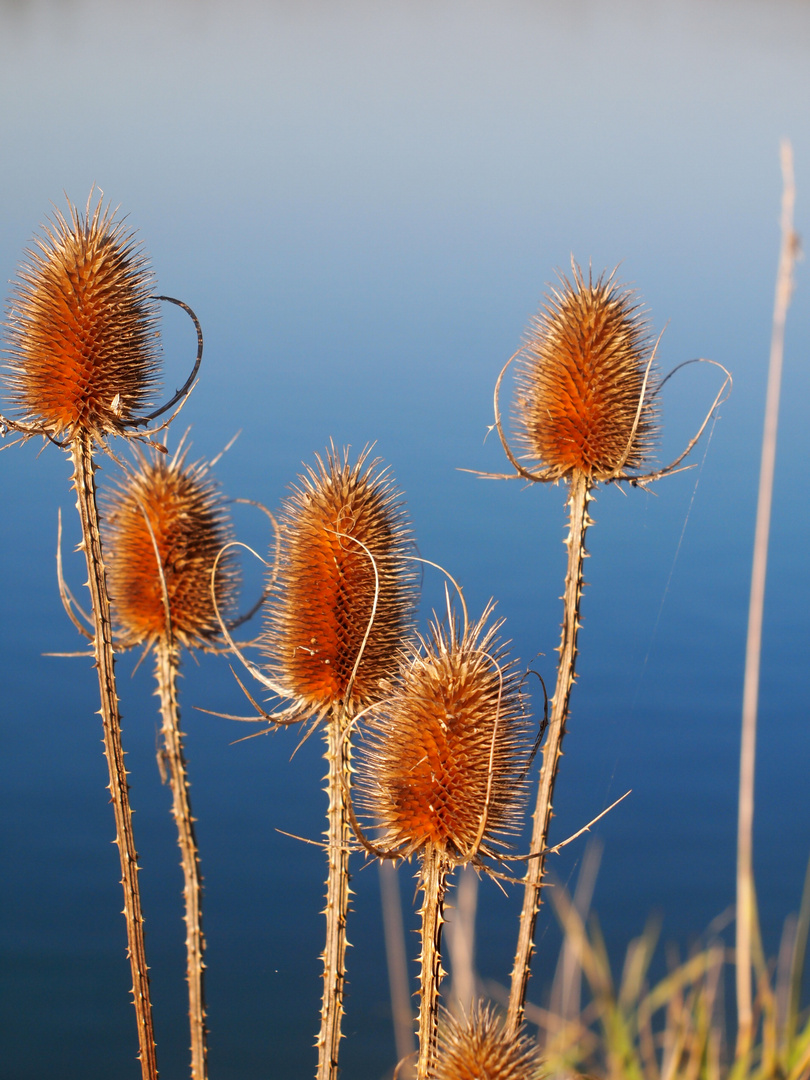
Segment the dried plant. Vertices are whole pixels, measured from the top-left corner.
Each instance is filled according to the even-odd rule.
[[[358,761],[356,802],[366,829],[355,819],[356,832],[369,853],[382,858],[407,858],[416,852],[420,859],[419,885],[422,891],[418,1079],[423,1080],[431,1074],[436,1051],[439,986],[442,976],[441,939],[448,874],[457,866],[470,863],[483,868],[482,858],[496,856],[499,848],[520,830],[521,812],[525,804],[525,781],[531,750],[519,674],[496,638],[501,622],[487,626],[492,610],[490,605],[476,625],[461,627],[450,609],[446,630],[434,616],[429,638],[420,638],[418,645],[404,657],[399,676],[389,695],[371,711]],[[373,831],[374,840],[367,839],[366,832]]]
[[[501,1020],[492,1007],[479,1002],[474,1005],[469,1015],[461,1019],[448,1012],[443,1012],[439,1036],[439,1044],[433,1080],[539,1080],[545,1075],[536,1044],[524,1033],[515,1038],[508,1034]]]
[[[111,434],[127,435],[162,414],[187,393],[199,367],[203,341],[196,318],[184,303],[173,301],[189,312],[197,327],[199,355],[190,379],[168,404],[146,415],[138,415],[154,398],[158,369],[156,300],[171,298],[150,296],[154,278],[135,236],[99,202],[91,209],[92,192],[84,215],[69,204],[67,217],[58,212],[28,253],[28,261],[19,272],[8,313],[7,393],[15,418],[0,417],[1,425],[17,432],[22,440],[39,434],[70,452],[91,595],[95,662],[99,679],[104,740],[120,857],[141,1066],[144,1078],[156,1080],[157,1070],[136,857],[116,691],[110,609],[96,501],[93,449]]]
[[[562,276],[528,331],[527,340],[502,369],[495,390],[495,424],[515,475],[533,482],[568,481],[569,532],[565,542],[568,552],[561,644],[552,712],[544,749],[531,845],[533,857],[528,863],[507,1020],[507,1030],[516,1035],[522,1022],[544,866],[553,795],[575,671],[587,528],[593,523],[588,513],[594,484],[624,481],[640,486],[676,470],[702,433],[730,383],[729,373],[697,435],[675,461],[665,468],[644,474],[656,436],[658,393],[666,380],[657,382],[654,366],[656,346],[635,293],[615,281],[615,274],[586,278],[572,261],[572,280]],[[526,466],[517,460],[504,434],[498,401],[501,383],[510,364],[517,359],[516,396],[512,414]]]
[[[279,712],[260,715],[277,726],[312,718],[314,726],[326,717],[328,820],[326,839],[328,867],[321,1025],[318,1040],[318,1080],[335,1080],[337,1074],[345,979],[346,920],[350,893],[348,864],[350,841],[347,800],[351,776],[349,726],[357,712],[378,701],[385,694],[396,668],[399,647],[411,628],[417,586],[410,556],[412,541],[402,502],[387,468],[364,451],[353,466],[346,449],[341,457],[333,446],[299,480],[281,513],[282,552],[275,586],[267,603],[262,644],[269,665],[266,673],[246,662],[249,671],[264,685],[290,703]]]
[[[216,611],[232,608],[238,583],[237,563],[230,555],[218,561],[214,579],[215,605],[210,586],[215,560],[232,533],[225,503],[205,461],[187,465],[183,442],[170,460],[158,453],[137,455],[137,469],[128,471],[117,487],[106,494],[103,536],[107,551],[110,592],[121,645],[125,648],[142,644],[154,651],[156,680],[161,707],[163,744],[158,758],[162,769],[167,768],[183,869],[192,1080],[203,1080],[207,1075],[207,1045],[205,1015],[201,874],[180,720],[177,688],[181,647],[207,649],[220,638]]]
[[[793,226],[795,194],[792,146],[788,140],[783,140],[781,150],[783,185],[780,256],[776,282],[757,507],[744,677],[738,811],[737,879],[737,947],[736,984],[738,1019],[738,1055],[748,1054],[753,1036],[752,972],[752,940],[755,918],[753,860],[754,785],[760,659],[769,534],[779,412],[779,403],[786,317],[794,285],[793,272],[795,261],[800,252],[800,243]]]

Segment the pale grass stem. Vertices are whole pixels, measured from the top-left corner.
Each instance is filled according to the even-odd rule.
[[[756,738],[762,630],[769,535],[778,425],[779,403],[786,317],[793,288],[793,270],[799,247],[798,238],[793,228],[795,193],[792,146],[786,138],[781,145],[783,188],[781,216],[781,245],[776,284],[758,495],[744,676],[738,816],[737,881],[736,991],[738,1016],[737,1058],[748,1055],[753,1038],[752,943],[755,915],[753,869],[752,864]]]

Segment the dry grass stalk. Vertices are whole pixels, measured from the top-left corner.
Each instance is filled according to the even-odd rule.
[[[346,921],[350,896],[348,864],[351,838],[346,799],[351,781],[349,725],[358,711],[381,699],[395,670],[398,650],[411,623],[415,596],[415,577],[408,558],[412,542],[401,501],[388,472],[364,452],[355,464],[332,449],[303,475],[284,508],[282,518],[283,549],[276,590],[268,606],[263,646],[270,662],[271,687],[293,702],[282,722],[326,716],[328,820],[326,843],[329,862],[326,903],[326,941],[323,955],[324,981],[320,1030],[318,1040],[318,1080],[334,1080],[337,1076],[345,981]]]
[[[737,1054],[744,1055],[750,1047],[753,1036],[752,983],[752,922],[754,918],[752,848],[754,805],[754,783],[760,659],[769,531],[775,463],[780,391],[786,317],[793,288],[793,269],[799,250],[799,240],[792,226],[795,197],[792,148],[789,141],[783,140],[781,147],[783,186],[781,225],[781,245],[776,284],[757,509],[745,664],[740,767],[737,868],[737,946],[736,985],[738,1020]]]
[[[491,606],[475,626],[460,628],[451,612],[446,630],[434,619],[430,635],[404,660],[397,683],[369,720],[358,767],[358,805],[377,833],[373,844],[358,833],[368,850],[379,857],[406,858],[417,852],[420,858],[419,884],[422,891],[418,1079],[424,1080],[432,1074],[437,1044],[439,986],[442,978],[441,943],[447,878],[452,869],[495,854],[496,846],[518,830],[530,747],[518,676],[496,638],[500,623],[487,627]]]
[[[19,272],[7,324],[10,340],[8,361],[10,400],[19,417],[7,424],[28,436],[41,433],[70,452],[91,595],[96,668],[98,673],[105,747],[120,859],[142,1074],[150,1080],[158,1076],[138,880],[137,854],[134,842],[116,688],[110,610],[96,501],[93,444],[111,433],[120,434],[145,419],[137,415],[154,394],[157,360],[155,345],[156,310],[150,292],[154,279],[132,234],[99,203],[91,213],[90,202],[84,215],[70,205],[67,218],[58,212],[28,253],[28,263]]]
[[[209,582],[216,558],[231,533],[224,502],[203,461],[188,467],[182,445],[170,461],[156,453],[151,459],[139,454],[138,466],[106,498],[105,541],[108,551],[110,588],[120,639],[124,647],[145,644],[154,650],[156,678],[161,709],[163,746],[158,757],[162,772],[167,767],[183,871],[192,1080],[204,1080],[207,1075],[207,1039],[205,1014],[201,871],[190,798],[190,787],[183,745],[177,689],[181,646],[206,649],[220,633]],[[228,557],[218,560],[215,582],[216,603],[221,611],[233,603],[237,582],[236,564]]]

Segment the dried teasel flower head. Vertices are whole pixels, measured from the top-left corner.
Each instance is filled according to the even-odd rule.
[[[224,500],[204,461],[187,466],[182,445],[170,460],[156,451],[152,457],[136,451],[138,467],[104,495],[103,534],[113,610],[122,647],[154,642],[169,634],[185,647],[205,647],[221,635],[211,593],[211,573],[218,554],[231,537],[231,527]],[[237,562],[226,552],[217,565],[215,588],[218,610],[227,611],[234,604],[239,578]]]
[[[267,606],[263,644],[274,676],[304,714],[324,713],[341,702],[354,711],[378,699],[395,669],[402,638],[411,628],[416,595],[416,577],[410,555],[413,545],[401,498],[387,469],[378,459],[368,462],[368,448],[352,466],[347,448],[341,456],[332,445],[323,458],[316,456],[316,467],[307,467],[284,506],[281,518],[282,553],[275,592]]]
[[[447,629],[434,617],[428,638],[420,638],[418,646],[405,656],[394,689],[370,716],[359,751],[356,780],[356,803],[363,817],[374,821],[378,830],[375,847],[406,857],[430,844],[452,863],[464,863],[492,853],[492,845],[519,831],[525,798],[525,779],[531,750],[528,718],[525,713],[519,674],[496,636],[503,622],[486,626],[493,608],[490,604],[477,624],[461,629],[451,611]]]
[[[517,363],[514,421],[525,455],[544,471],[544,479],[555,480],[580,472],[593,482],[624,476],[627,470],[637,470],[648,460],[657,431],[653,394],[651,361],[654,351],[647,320],[633,291],[615,282],[615,273],[585,280],[579,267],[572,260],[573,280],[559,274],[559,287],[551,292],[539,314],[534,318]]]
[[[536,1044],[525,1034],[514,1036],[507,1033],[501,1021],[490,1006],[477,1003],[468,1018],[458,1019],[445,1011],[440,1029],[438,1053],[433,1075],[436,1080],[540,1080],[544,1073]]]
[[[157,308],[150,296],[154,280],[145,257],[132,232],[99,201],[92,211],[89,200],[84,215],[69,203],[67,217],[57,211],[27,253],[28,262],[20,269],[10,304],[7,326],[10,346],[7,359],[10,404],[24,422],[36,424],[45,434],[71,439],[79,430],[96,435],[119,431],[151,401],[157,385]]]

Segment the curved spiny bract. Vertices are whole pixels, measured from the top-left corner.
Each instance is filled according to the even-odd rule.
[[[348,865],[350,834],[345,792],[351,781],[349,723],[358,710],[380,699],[394,673],[402,640],[411,627],[415,598],[415,575],[408,557],[413,545],[400,497],[386,469],[363,453],[352,466],[346,449],[341,457],[333,448],[302,476],[282,511],[282,555],[275,589],[267,609],[263,646],[276,684],[283,688],[298,716],[327,716],[328,870],[326,905],[326,936],[321,1024],[317,1042],[319,1080],[336,1080],[345,984],[346,920],[350,893]]]
[[[266,608],[264,646],[273,675],[294,700],[300,701],[302,716],[326,711],[340,701],[352,713],[378,699],[396,666],[398,649],[413,620],[416,576],[407,558],[414,546],[400,497],[388,472],[377,459],[368,464],[368,450],[351,466],[345,449],[342,459],[333,446],[314,468],[309,466],[283,507],[281,526],[284,539],[277,587]]]
[[[98,202],[94,211],[83,214],[69,203],[67,217],[57,211],[30,251],[12,292],[7,328],[9,341],[7,359],[9,400],[23,422],[33,422],[53,437],[70,440],[81,431],[97,437],[119,430],[151,401],[157,388],[158,359],[156,303],[150,296],[155,280],[135,235]]]
[[[161,704],[163,747],[160,754],[167,767],[172,796],[172,812],[177,829],[183,871],[192,1080],[205,1080],[207,1073],[202,914],[202,876],[194,826],[177,691],[181,646],[205,648],[220,634],[211,589],[211,575],[217,556],[232,534],[224,500],[204,461],[188,466],[182,451],[169,460],[157,451],[150,457],[137,451],[137,469],[127,474],[105,497],[105,532],[111,597],[123,647],[149,643],[155,650],[157,691]],[[238,582],[237,564],[227,553],[218,563],[214,586],[218,610],[227,610],[233,603]]]
[[[224,499],[205,462],[185,464],[185,452],[170,459],[156,451],[151,457],[138,453],[137,469],[104,495],[104,538],[108,553],[108,576],[121,644],[124,648],[161,639],[167,635],[186,648],[205,648],[221,635],[211,590],[211,574],[217,555],[233,535]],[[237,563],[228,551],[218,562],[214,586],[217,606],[222,613],[233,606],[239,580]],[[168,614],[162,589],[165,582]]]
[[[516,367],[516,394],[513,411],[518,437],[527,458],[547,472],[545,478],[555,480],[580,471],[592,481],[602,481],[641,467],[648,458],[657,432],[648,367],[653,352],[648,323],[633,291],[616,283],[613,274],[585,281],[579,267],[573,263],[573,283],[560,274],[560,286],[547,297],[545,306],[533,320]]]
[[[418,1080],[425,1080],[431,1073],[436,1050],[439,988],[442,976],[441,943],[447,876],[454,866],[479,861],[519,830],[530,751],[530,740],[517,671],[495,638],[501,623],[486,627],[491,611],[489,606],[477,625],[460,630],[451,613],[446,631],[435,619],[429,637],[404,658],[396,684],[387,699],[371,714],[357,769],[358,808],[377,827],[377,846],[404,858],[418,851],[420,858],[419,884],[422,890]]]
[[[502,1021],[491,1007],[480,1003],[474,1005],[469,1017],[457,1018],[448,1012],[443,1012],[440,1030],[438,1051],[433,1080],[541,1080],[543,1069],[537,1046],[524,1032],[514,1037],[508,1033]]]

